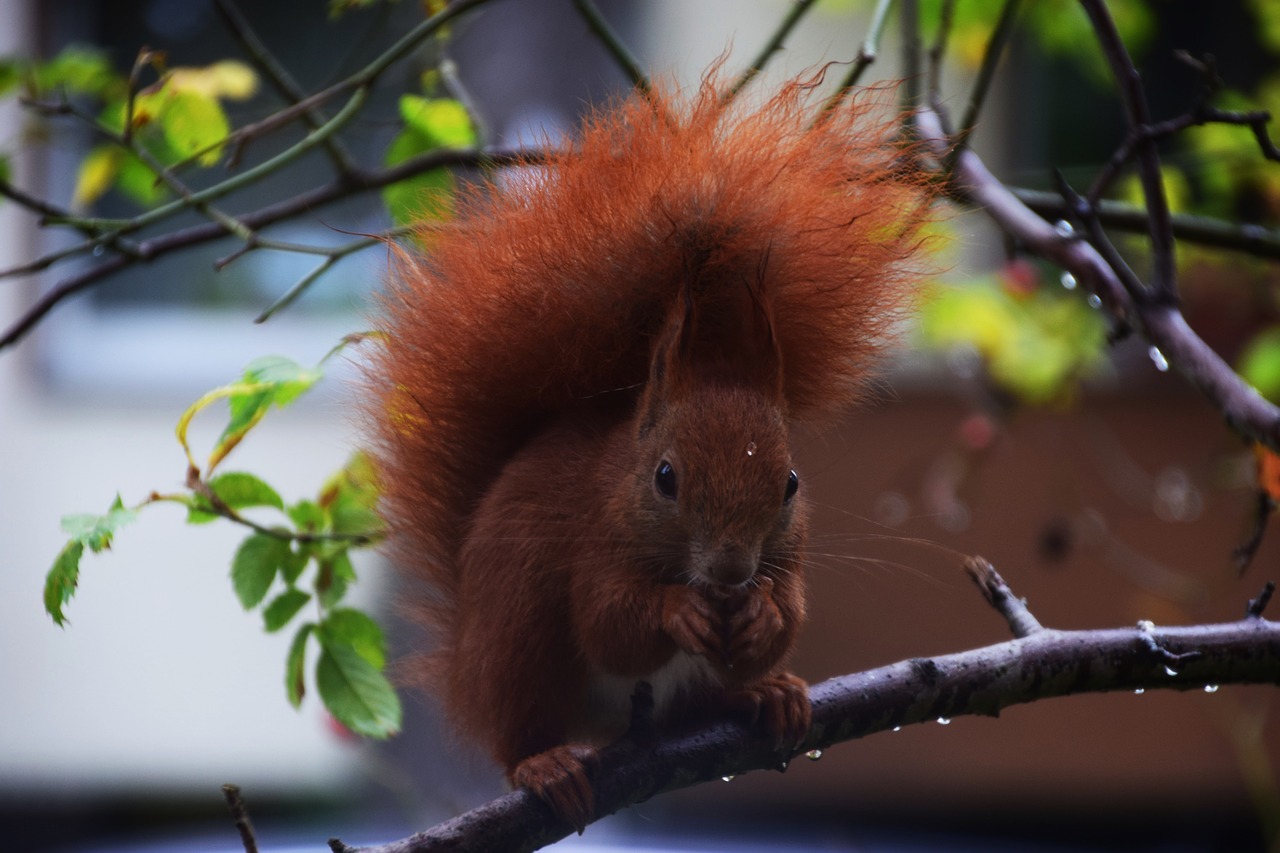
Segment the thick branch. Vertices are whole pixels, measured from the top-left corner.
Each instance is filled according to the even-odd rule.
[[[1275,449],[1280,448],[1280,411],[1237,375],[1187,324],[1176,306],[1155,300],[1133,300],[1114,271],[1094,247],[1082,239],[1062,236],[1051,224],[1034,213],[1007,189],[971,150],[963,150],[955,159],[948,187],[956,200],[983,208],[1002,229],[1033,254],[1050,261],[1073,274],[1089,292],[1096,294],[1114,316],[1137,327],[1155,347],[1214,404],[1232,427],[1245,436]],[[921,109],[916,118],[922,139],[940,159],[945,159],[949,146],[936,111]]]
[[[959,654],[911,660],[828,681],[812,687],[813,727],[797,754],[902,726],[971,714],[996,715],[1005,707],[1063,695],[1165,688],[1192,690],[1229,683],[1276,684],[1280,679],[1280,624],[1252,616],[1235,623],[1175,628],[1141,627],[1093,631],[1040,630],[1029,636]],[[771,741],[733,723],[721,723],[638,748],[624,741],[604,751],[594,786],[601,815],[610,813],[663,792],[753,770],[781,768],[789,757],[774,753]],[[422,853],[426,851],[533,850],[567,836],[573,828],[557,822],[544,805],[525,790],[518,790],[418,835],[380,847],[350,848],[335,839],[329,843],[334,850],[366,853]],[[1166,670],[1168,655],[1181,661],[1175,675]],[[1152,642],[1162,653],[1152,654]]]

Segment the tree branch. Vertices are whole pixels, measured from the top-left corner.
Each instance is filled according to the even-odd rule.
[[[1280,678],[1280,624],[1251,615],[1238,622],[1177,628],[1141,627],[1083,631],[1038,630],[1025,637],[961,653],[907,661],[826,681],[811,688],[813,726],[795,755],[825,749],[837,743],[904,726],[967,715],[996,716],[1003,708],[1058,696],[1100,692],[1166,689],[1197,690],[1232,683],[1275,684]],[[600,815],[609,814],[663,792],[759,769],[783,769],[792,756],[775,753],[771,740],[733,722],[722,722],[638,747],[626,739],[604,750],[593,783]],[[410,838],[375,847],[350,847],[335,839],[329,842],[335,853],[424,853],[431,851],[533,850],[567,836],[573,828],[558,822],[542,802],[522,788]],[[1180,661],[1177,671],[1166,670],[1168,655]]]
[[[464,167],[515,165],[535,163],[543,156],[543,152],[506,149],[455,149],[433,151],[408,159],[393,167],[373,171],[358,170],[327,184],[238,217],[239,222],[253,230],[295,217],[361,192],[379,188],[431,169],[445,166]],[[100,282],[133,263],[149,261],[168,253],[228,236],[227,229],[217,222],[208,222],[142,240],[131,246],[132,254],[111,257],[58,284],[46,292],[0,335],[0,350],[12,345],[22,338],[50,311],[67,298]]]
[[[1246,383],[1190,328],[1175,305],[1156,300],[1133,300],[1112,268],[1093,245],[1072,235],[1063,236],[1048,222],[1034,213],[994,176],[973,152],[965,149],[955,159],[947,187],[955,200],[983,208],[1003,231],[1019,241],[1026,250],[1067,270],[1119,320],[1134,325],[1163,355],[1209,399],[1236,431],[1273,449],[1280,449],[1280,411]],[[924,109],[915,117],[923,141],[938,159],[944,160],[950,147],[936,110]]]

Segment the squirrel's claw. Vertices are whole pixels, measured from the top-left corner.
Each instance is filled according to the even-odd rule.
[[[781,673],[761,680],[734,692],[728,696],[731,708],[747,712],[751,726],[759,726],[774,737],[775,749],[791,751],[802,742],[810,727],[812,715],[807,682],[789,673]]]
[[[509,775],[513,786],[527,788],[547,804],[558,817],[572,825],[580,835],[595,816],[594,793],[589,779],[598,761],[598,753],[594,748],[580,744],[565,744],[524,759]]]

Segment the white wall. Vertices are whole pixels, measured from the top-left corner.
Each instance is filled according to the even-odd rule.
[[[158,400],[117,390],[111,403],[42,388],[34,338],[0,354],[0,751],[0,795],[31,796],[145,789],[207,795],[229,780],[253,790],[329,787],[351,777],[358,754],[331,734],[314,697],[297,713],[284,701],[283,670],[288,636],[264,636],[258,617],[241,611],[227,578],[231,555],[243,533],[224,523],[188,530],[177,507],[153,507],[119,536],[111,553],[85,556],[81,587],[69,608],[70,626],[61,630],[44,614],[41,601],[44,574],[63,543],[58,520],[64,513],[105,511],[118,490],[129,504],[156,490],[180,488],[186,463],[172,434],[175,422],[189,398],[169,394]],[[258,470],[289,498],[313,494],[327,473],[342,463],[354,442],[337,391],[331,383],[314,393],[323,399],[302,411],[270,416],[227,467]],[[35,243],[30,219],[8,201],[0,204],[0,267],[27,259]],[[0,55],[23,51],[30,43],[31,7],[18,0],[0,0]],[[250,354],[273,352],[271,328],[240,323],[236,338],[223,340],[227,364],[242,364]],[[31,282],[0,281],[0,325],[8,326],[35,294]],[[14,149],[21,120],[8,100],[0,116],[0,149]],[[282,354],[314,361],[331,341],[314,340]],[[195,431],[207,443],[220,428],[212,414]],[[43,329],[48,335],[66,334],[56,310]],[[18,164],[18,182],[31,180],[30,162]]]

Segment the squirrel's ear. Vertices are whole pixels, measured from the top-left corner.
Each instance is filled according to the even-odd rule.
[[[640,401],[637,422],[639,433],[643,435],[657,423],[666,404],[678,395],[684,384],[693,354],[693,304],[686,291],[670,312],[656,340],[651,357],[648,381]]]

